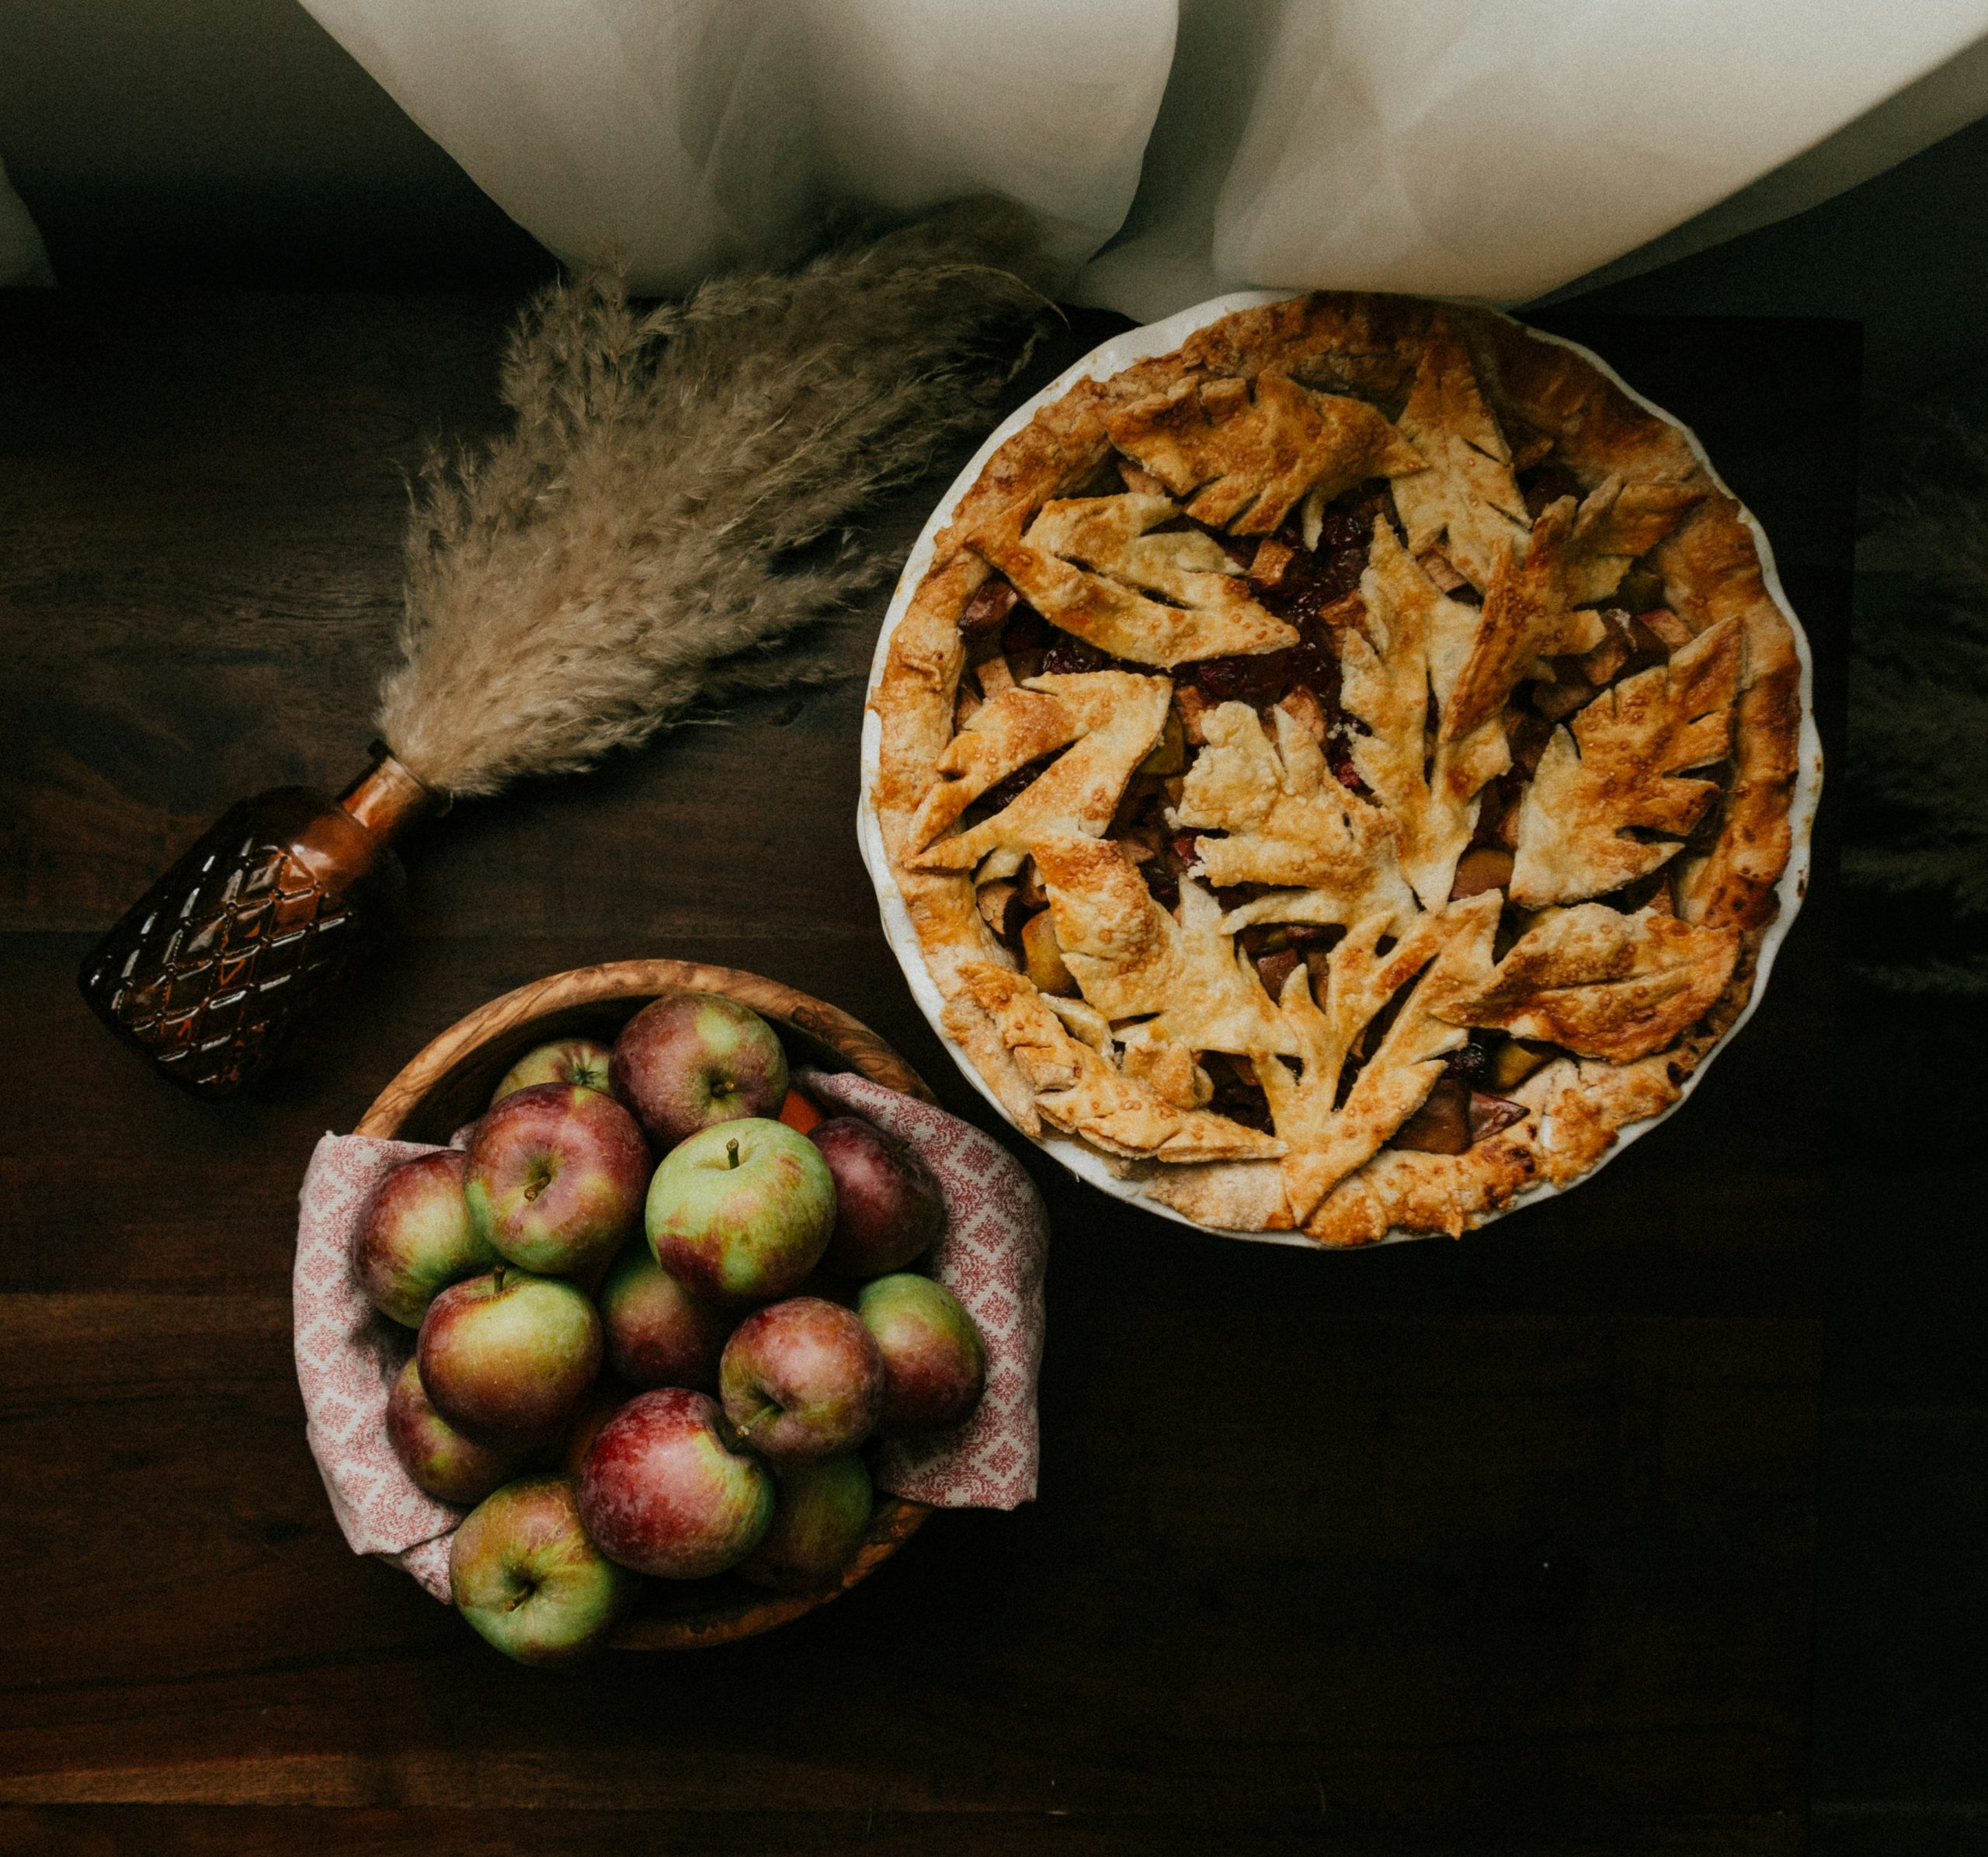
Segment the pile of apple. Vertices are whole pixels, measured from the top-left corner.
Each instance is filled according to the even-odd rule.
[[[451,1592],[459,1611],[494,1646],[523,1663],[564,1661],[602,1642],[643,1577],[693,1581],[730,1571],[777,1591],[831,1584],[866,1537],[873,1490],[860,1449],[869,1438],[931,1433],[962,1424],[982,1397],[985,1352],[971,1316],[942,1285],[905,1269],[939,1237],[946,1218],[940,1187],[914,1149],[857,1117],[822,1118],[790,1085],[783,1047],[763,1019],[725,996],[686,992],[660,997],[631,1018],[612,1048],[576,1039],[533,1050],[505,1077],[466,1146],[403,1162],[385,1176],[356,1240],[356,1271],[375,1307],[419,1335],[388,1403],[389,1436],[412,1479],[437,1500],[472,1508],[451,1543]]]

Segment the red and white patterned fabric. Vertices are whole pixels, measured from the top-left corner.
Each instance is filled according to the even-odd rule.
[[[948,1209],[948,1226],[927,1266],[973,1314],[988,1346],[989,1385],[981,1407],[958,1434],[881,1447],[875,1464],[880,1487],[934,1506],[1012,1508],[1036,1494],[1039,1445],[1035,1389],[1043,1343],[1048,1218],[1038,1192],[1019,1164],[998,1142],[953,1116],[853,1074],[805,1072],[798,1080],[825,1108],[860,1114],[916,1146],[940,1181]],[[439,1599],[448,1599],[448,1542],[464,1511],[427,1497],[408,1478],[390,1445],[384,1424],[388,1389],[413,1348],[413,1334],[374,1312],[360,1286],[353,1265],[353,1243],[381,1180],[397,1163],[436,1150],[430,1146],[327,1134],[315,1148],[304,1180],[293,1286],[294,1355],[307,1414],[307,1438],[342,1530],[355,1553],[382,1557],[410,1574]]]
[[[381,1180],[397,1163],[436,1150],[429,1145],[326,1134],[317,1146],[304,1177],[293,1283],[294,1351],[307,1414],[307,1438],[342,1530],[355,1553],[378,1555],[411,1573],[438,1598],[448,1598],[447,1541],[464,1511],[427,1497],[409,1478],[391,1448],[384,1425],[389,1388],[412,1349],[414,1334],[374,1311],[359,1283],[352,1259],[356,1237]]]
[[[876,1465],[880,1487],[901,1496],[937,1506],[1013,1508],[1036,1495],[1040,1448],[1036,1393],[1045,1327],[1044,1285],[1048,1217],[1038,1191],[1013,1156],[995,1139],[939,1109],[853,1073],[810,1072],[799,1079],[808,1094],[824,1105],[850,1110],[915,1146],[940,1182],[948,1212],[947,1228],[925,1266],[972,1314],[987,1348],[989,1379],[981,1405],[959,1432],[928,1439],[891,1441],[881,1448]]]

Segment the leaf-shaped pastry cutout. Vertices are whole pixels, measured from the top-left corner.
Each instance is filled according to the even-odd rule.
[[[1385,955],[1378,950],[1387,921],[1378,915],[1354,927],[1328,956],[1324,999],[1315,1000],[1305,967],[1295,968],[1282,989],[1281,1011],[1295,1033],[1302,1069],[1295,1073],[1281,1059],[1265,1055],[1255,1061],[1277,1132],[1289,1145],[1282,1164],[1291,1215],[1301,1224],[1337,1183],[1364,1164],[1426,1098],[1442,1069],[1442,1057],[1464,1042],[1465,1031],[1440,1014],[1459,987],[1478,982],[1488,967],[1502,899],[1493,892],[1421,916]],[[1347,1061],[1369,1023],[1418,972],[1423,975],[1361,1068],[1343,1104],[1334,1107]]]
[[[1183,877],[1180,884],[1180,916],[1176,935],[1180,963],[1170,992],[1154,1017],[1121,1033],[1121,1043],[1177,1045],[1196,1052],[1214,1050],[1246,1055],[1263,1051],[1295,1052],[1293,1035],[1262,986],[1247,953],[1222,930],[1222,910],[1215,899],[1190,878]]]
[[[1437,908],[1450,896],[1458,860],[1474,830],[1479,790],[1510,766],[1501,721],[1495,714],[1459,739],[1430,741],[1445,701],[1470,651],[1479,616],[1475,608],[1444,597],[1382,520],[1377,520],[1367,569],[1360,583],[1365,611],[1359,628],[1348,627],[1340,636],[1342,706],[1369,730],[1349,743],[1353,764],[1388,815],[1403,872],[1425,907]]]
[[[1480,392],[1468,352],[1440,317],[1434,324],[1399,425],[1430,468],[1401,478],[1394,484],[1395,508],[1405,527],[1408,550],[1416,556],[1441,544],[1451,562],[1480,591],[1486,587],[1501,551],[1522,559],[1531,516],[1517,483],[1507,442]]]
[[[1194,520],[1242,535],[1272,534],[1309,492],[1328,502],[1371,477],[1423,470],[1422,457],[1387,419],[1362,400],[1313,392],[1282,374],[1263,372],[1251,384],[1234,378],[1184,381],[1163,394],[1129,405],[1106,419],[1111,441],[1184,503]]]
[[[1115,1045],[1110,1024],[1104,1015],[1084,1001],[1043,993],[1042,1000],[1076,1038],[1109,1059],[1114,1055]]]
[[[1252,708],[1234,702],[1219,704],[1201,718],[1206,742],[1184,779],[1180,802],[1170,815],[1176,829],[1221,829],[1227,836],[1198,837],[1196,847],[1209,882],[1217,886],[1260,883],[1324,892],[1334,913],[1316,918],[1349,923],[1381,911],[1392,918],[1414,912],[1413,894],[1402,878],[1388,823],[1382,812],[1347,790],[1332,774],[1319,744],[1300,722],[1281,707],[1272,711],[1277,737],[1274,746]]]
[[[1175,504],[1163,496],[1128,492],[1120,495],[1054,501],[1044,504],[1024,534],[1030,545],[1184,607],[1246,610],[1253,600],[1243,569],[1206,530],[1188,527],[1161,528],[1180,513]]]
[[[950,756],[961,740],[980,733],[982,719],[1030,694],[1046,694],[1062,708],[1065,719],[1053,723],[1011,706],[1013,734],[1006,749],[997,746],[1005,725],[998,715],[992,725],[997,745],[986,749],[971,744],[959,751],[958,781],[980,780],[993,767],[1013,770],[1037,756],[1033,753],[1010,761],[1021,749],[1072,725],[1079,732],[1073,744],[1002,810],[962,833],[938,839],[906,861],[916,868],[968,870],[997,848],[1020,857],[1039,836],[1057,834],[1101,836],[1110,824],[1128,778],[1159,738],[1165,722],[1172,687],[1166,678],[1107,671],[1040,676],[982,706],[945,752]],[[938,818],[949,806],[955,819],[972,796],[954,808],[942,785],[923,802],[919,818]]]
[[[1037,1107],[1044,1121],[1114,1155],[1186,1162],[1275,1157],[1284,1151],[1282,1141],[1205,1110],[1180,1108],[1143,1083],[1115,1069],[1102,1054],[1073,1037],[1024,975],[992,964],[968,962],[958,970],[976,1001],[992,1020],[1004,1044],[1038,1094]]]
[[[1349,911],[1347,898],[1325,889],[1274,889],[1239,905],[1223,916],[1219,925],[1223,934],[1234,937],[1247,927],[1270,924],[1297,924],[1320,926],[1350,926],[1370,912],[1355,908]],[[1386,933],[1402,934],[1418,913],[1413,892],[1404,882],[1399,887],[1398,904]]]
[[[1142,1016],[1159,1011],[1175,993],[1183,966],[1178,927],[1173,917],[1154,899],[1142,877],[1117,846],[1096,838],[1051,834],[1034,841],[1037,869],[1048,895],[1053,923],[1064,962],[1086,1000],[1110,1021]]]
[[[1598,604],[1615,593],[1632,562],[1670,535],[1687,510],[1704,496],[1703,488],[1667,482],[1632,481],[1622,484],[1617,495],[1596,506],[1609,485],[1605,484],[1583,502],[1576,526],[1578,545],[1569,562],[1570,600],[1576,607]]]
[[[1740,938],[1737,930],[1690,924],[1649,907],[1628,916],[1599,903],[1585,903],[1556,912],[1521,937],[1481,986],[1463,989],[1441,1008],[1441,1015],[1458,1026],[1502,1028],[1516,1036],[1543,1041],[1614,1064],[1628,1064],[1668,1047],[1708,1010],[1724,990],[1738,957]]]
[[[1199,719],[1204,742],[1184,777],[1180,801],[1170,815],[1176,828],[1204,828],[1246,834],[1261,828],[1285,794],[1284,763],[1251,706],[1232,701],[1203,711]]]
[[[938,780],[923,800],[912,826],[910,843],[921,848],[948,829],[980,795],[1030,763],[1067,746],[1109,722],[1121,690],[1121,673],[1097,673],[1037,679],[1029,688],[1009,684],[974,711],[937,757]]]
[[[1658,868],[1671,857],[1719,795],[1716,782],[1684,776],[1724,759],[1730,753],[1733,701],[1738,689],[1742,639],[1738,620],[1728,620],[1700,635],[1668,661],[1605,690],[1551,737],[1520,805],[1511,897],[1526,908],[1566,902],[1607,892]]]
[[[1299,642],[1296,631],[1260,604],[1218,544],[1201,530],[1150,533],[1180,513],[1166,496],[1130,494],[1046,503],[1025,531],[992,527],[974,537],[975,548],[1003,572],[1044,619],[1113,656],[1137,662],[1170,666],[1190,660],[1284,649]]]
[[[1458,740],[1500,711],[1521,678],[1544,656],[1591,649],[1604,635],[1591,607],[1617,587],[1633,557],[1666,535],[1701,491],[1672,484],[1633,484],[1612,475],[1578,505],[1568,496],[1541,512],[1521,558],[1502,545],[1496,550],[1475,643],[1444,706],[1441,735]]]
[[[1145,1197],[1178,1212],[1197,1223],[1222,1230],[1252,1232],[1293,1229],[1280,1162],[1272,1161],[1172,1167],[1158,1172],[1141,1186]]]
[[[1212,1081],[1193,1051],[1183,1045],[1149,1041],[1126,1047],[1121,1064],[1126,1075],[1145,1083],[1170,1103],[1183,1108],[1204,1107],[1214,1094]]]

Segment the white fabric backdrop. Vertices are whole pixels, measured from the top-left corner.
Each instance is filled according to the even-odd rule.
[[[1988,110],[1988,57],[1962,56],[1988,32],[1988,0],[304,0],[311,11],[511,215],[569,262],[619,250],[641,287],[665,290],[780,243],[823,192],[907,210],[976,189],[1002,191],[1037,214],[1069,292],[1148,318],[1240,284],[1384,287],[1522,301],[1609,264],[1758,183],[1729,227],[1812,203]]]

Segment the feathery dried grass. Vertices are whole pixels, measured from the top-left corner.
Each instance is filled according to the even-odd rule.
[[[488,795],[521,776],[580,770],[613,749],[638,744],[696,704],[836,675],[820,625],[892,569],[894,560],[850,537],[845,525],[881,492],[917,477],[962,430],[983,423],[1043,330],[1049,306],[1004,266],[1026,257],[1024,222],[1011,210],[980,203],[874,238],[840,244],[789,273],[725,277],[644,314],[631,307],[617,275],[595,274],[550,287],[527,308],[509,349],[501,384],[515,427],[482,454],[431,459],[415,489],[400,666],[383,681],[377,726],[394,753],[430,785],[460,796]]]
[[[1988,435],[1955,426],[1946,431],[1939,480],[1879,506],[1879,527],[1860,552],[1858,612],[1851,669],[1844,873],[1852,903],[1851,965],[1864,978],[1899,991],[1988,996]]]

